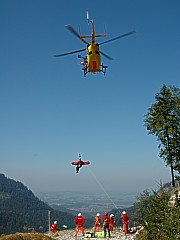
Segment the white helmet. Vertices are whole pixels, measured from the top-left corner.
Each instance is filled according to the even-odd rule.
[[[125,210],[124,212],[123,210],[122,214],[126,214]]]
[[[114,217],[113,213],[112,215],[111,213],[110,217]]]
[[[100,216],[100,213],[97,213],[97,216]]]
[[[57,224],[57,221],[54,221],[54,224]]]
[[[78,213],[78,216],[81,216],[81,213]]]

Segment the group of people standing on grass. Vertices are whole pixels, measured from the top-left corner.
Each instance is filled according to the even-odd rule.
[[[105,212],[103,217],[101,219],[100,214],[98,212],[94,218],[94,225],[93,230],[94,228],[94,233],[96,232],[100,232],[101,230],[101,221],[103,225],[104,237],[105,238],[108,233],[108,237],[110,237],[110,236],[113,231],[115,221],[114,220],[114,215],[112,214],[109,216],[108,212]],[[77,236],[79,232],[80,231],[81,231],[83,236],[85,235],[84,226],[85,219],[80,212],[77,216],[74,220],[75,225],[76,223],[75,236]],[[129,218],[124,210],[121,217],[123,225],[123,230],[126,235],[128,232],[128,228]],[[50,231],[55,232],[57,232],[57,221],[56,221],[51,225],[50,230]]]

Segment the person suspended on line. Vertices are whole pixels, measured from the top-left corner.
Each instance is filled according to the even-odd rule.
[[[76,165],[76,173],[78,173],[80,168],[84,165],[88,165],[91,163],[88,161],[83,161],[81,157],[81,155],[82,154],[78,153],[78,161],[74,161],[70,163],[73,165]]]

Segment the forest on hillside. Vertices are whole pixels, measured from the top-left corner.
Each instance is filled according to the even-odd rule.
[[[52,209],[49,205],[40,200],[34,195],[32,191],[25,186],[20,182],[6,177],[4,174],[0,174],[0,234],[5,234],[19,232],[35,231],[40,232],[44,232],[48,230],[49,226],[48,212],[51,211],[51,220],[56,219],[61,223],[65,224],[70,228],[74,227],[74,222],[73,224],[74,217],[73,215]]]

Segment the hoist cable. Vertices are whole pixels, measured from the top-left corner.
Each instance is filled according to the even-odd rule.
[[[89,166],[88,169],[90,173],[94,178],[100,187],[103,191],[114,206],[118,211],[120,213],[121,215],[121,213],[118,208],[109,195],[106,191],[102,184],[101,183],[97,178],[93,172],[92,173],[92,169],[91,171]]]

